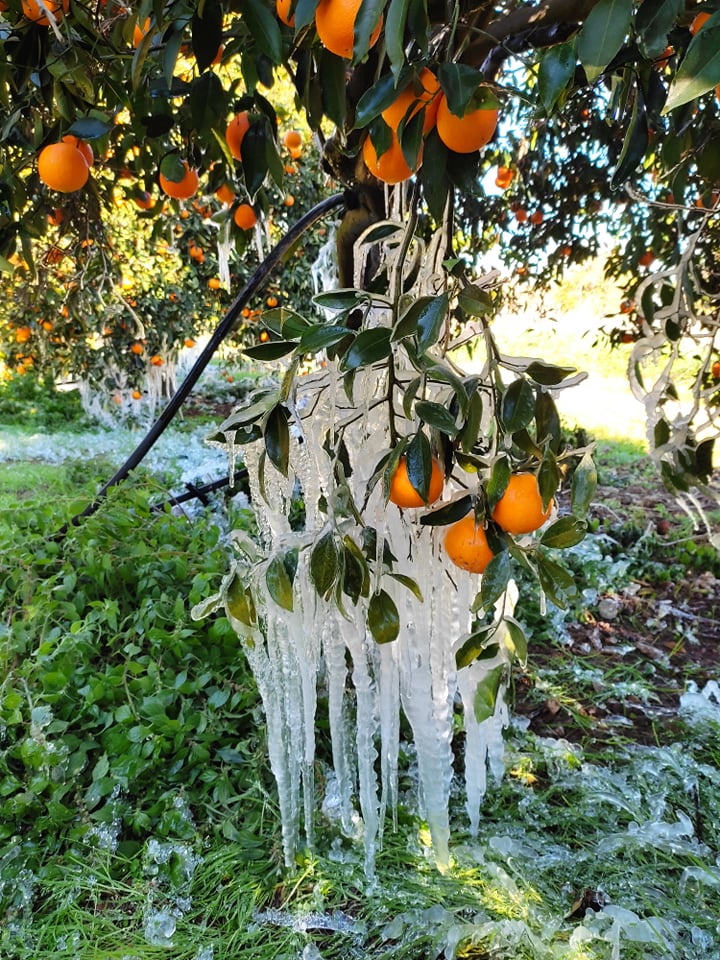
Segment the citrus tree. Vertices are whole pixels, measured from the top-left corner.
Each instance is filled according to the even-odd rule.
[[[288,863],[297,847],[300,794],[305,793],[305,833],[312,834],[314,717],[322,652],[343,824],[352,831],[350,795],[357,767],[367,859],[371,862],[386,810],[396,805],[400,707],[414,728],[425,809],[439,861],[446,862],[454,698],[461,697],[466,718],[468,815],[475,830],[488,762],[492,770],[503,722],[502,682],[512,657],[525,657],[525,633],[513,613],[515,576],[534,578],[550,601],[562,605],[577,587],[558,552],[581,541],[595,477],[590,451],[566,447],[553,397],[583,375],[548,359],[504,356],[492,335],[492,317],[506,296],[501,271],[483,267],[491,255],[525,283],[545,285],[614,239],[608,270],[627,286],[613,338],[634,341],[633,384],[648,406],[654,449],[669,487],[681,492],[710,479],[718,409],[716,186],[720,177],[718,104],[720,15],[713,4],[595,0],[435,5],[424,0],[300,0],[271,7],[260,0],[124,4],[7,0],[1,33],[4,52],[0,256],[9,275],[20,255],[30,276],[59,197],[72,196],[77,236],[102,219],[122,176],[138,195],[164,198],[147,209],[148,220],[220,191],[225,207],[214,218],[242,258],[272,216],[273,196],[287,190],[289,150],[272,94],[279,74],[290,76],[298,107],[321,149],[323,172],[345,192],[333,273],[311,303],[271,304],[262,317],[263,340],[245,350],[255,361],[272,363],[279,374],[222,424],[215,441],[244,451],[262,542],[236,536],[237,555],[219,593],[197,613],[223,604],[253,666],[268,716],[270,754],[279,788]],[[343,717],[350,668],[357,719],[354,761]],[[480,357],[478,373],[464,373],[457,351],[471,341]],[[380,738],[380,786],[375,765],[375,739]]]

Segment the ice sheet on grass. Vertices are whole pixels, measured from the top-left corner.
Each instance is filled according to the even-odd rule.
[[[720,686],[717,680],[709,680],[701,691],[694,681],[689,681],[687,691],[680,696],[680,714],[691,720],[710,721],[720,724]]]

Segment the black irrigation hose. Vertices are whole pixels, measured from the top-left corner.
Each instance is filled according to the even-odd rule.
[[[81,520],[95,513],[103,501],[108,491],[127,477],[141,462],[171,422],[224,339],[232,330],[242,310],[256,291],[263,283],[288,251],[307,229],[334,209],[345,203],[345,195],[336,194],[317,204],[293,225],[257,268],[229,308],[184,380],[144,438],[125,462],[104,485],[84,510],[74,516],[53,535],[52,540],[63,540],[71,526],[77,526]]]
[[[208,505],[207,495],[223,488],[231,485],[230,477],[226,476],[198,487],[190,482],[185,483],[186,492],[169,498],[150,507],[152,512],[162,512],[166,506],[178,506],[195,499],[199,499],[204,506]],[[242,468],[236,471],[232,479],[233,487],[241,480],[247,478],[248,474],[247,468]]]

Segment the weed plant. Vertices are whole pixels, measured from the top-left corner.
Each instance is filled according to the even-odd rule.
[[[25,427],[49,429],[64,428],[86,429],[88,424],[83,415],[79,394],[74,390],[62,391],[57,389],[52,376],[41,378],[29,373],[21,377],[16,376],[4,381],[0,381],[0,425],[18,425]]]

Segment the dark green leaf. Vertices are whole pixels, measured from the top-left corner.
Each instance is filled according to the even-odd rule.
[[[370,591],[370,576],[367,561],[362,551],[350,536],[346,535],[343,542],[343,558],[344,566],[343,589],[355,604],[360,596],[367,597]]]
[[[499,599],[507,588],[512,570],[512,565],[509,553],[504,549],[492,558],[483,572],[481,584],[481,598],[483,607],[487,610]]]
[[[562,431],[559,414],[555,403],[550,393],[543,391],[539,391],[535,404],[536,435],[539,443],[544,443],[546,439],[550,441],[550,449],[557,453],[562,443]]]
[[[265,422],[263,431],[265,447],[268,457],[279,472],[287,477],[289,454],[289,415],[287,409],[281,405],[277,405],[269,413]]]
[[[407,447],[405,455],[408,478],[412,487],[416,490],[425,503],[427,503],[432,470],[432,454],[429,441],[421,429],[414,436]]]
[[[720,11],[717,11],[694,36],[680,65],[669,91],[667,101],[663,112],[667,113],[712,90],[720,81]]]
[[[458,431],[456,420],[447,408],[440,404],[433,401],[417,401],[415,405],[415,411],[417,416],[430,426],[451,437],[457,436]]]
[[[474,711],[476,722],[481,723],[493,716],[504,671],[504,665],[500,664],[490,670],[477,686],[474,699]]]
[[[277,19],[267,6],[257,0],[241,0],[241,8],[244,21],[249,30],[251,35],[259,50],[267,56],[275,64],[282,63],[283,47],[282,35]]]
[[[344,126],[347,107],[345,83],[346,79],[347,61],[324,49],[318,55],[319,78],[321,98],[324,112],[340,129]]]
[[[587,531],[587,526],[586,522],[573,515],[560,517],[543,533],[540,541],[543,546],[564,549],[575,545],[583,540]]]
[[[463,116],[470,102],[484,78],[482,72],[476,68],[462,63],[443,61],[438,70],[438,79],[445,95],[450,112],[458,116]]]
[[[420,523],[424,525],[433,526],[447,525],[455,522],[465,516],[471,508],[472,504],[471,496],[467,495],[455,500],[440,508],[425,514],[420,518]]]
[[[477,443],[480,428],[482,420],[483,404],[481,395],[476,390],[469,399],[467,407],[465,422],[459,435],[460,444],[461,448],[464,453],[469,453]]]
[[[587,16],[577,40],[577,53],[589,81],[594,82],[617,54],[629,32],[633,9],[632,0],[600,0]]]
[[[243,172],[246,186],[249,193],[253,198],[263,184],[269,171],[268,155],[268,147],[274,150],[274,146],[270,143],[272,139],[267,122],[264,118],[260,121],[252,123],[243,138],[241,148]]]
[[[418,335],[418,345],[420,350],[425,350],[436,341],[448,310],[448,297],[446,293],[439,296],[423,296],[414,301],[397,322],[392,335],[392,340],[399,340],[409,336]]]
[[[489,480],[486,489],[486,494],[488,502],[488,509],[491,513],[506,489],[511,475],[511,466],[507,457],[503,455],[498,457],[493,463]]]
[[[586,516],[597,486],[597,469],[590,453],[586,451],[575,470],[573,475],[571,493],[571,508],[574,515],[582,518]]]
[[[270,596],[278,606],[289,611],[293,610],[294,603],[292,582],[288,574],[283,558],[277,555],[271,558],[266,569],[266,584]]]
[[[573,576],[563,566],[551,559],[544,553],[538,552],[535,558],[541,587],[550,600],[561,609],[565,609],[567,596],[577,594],[577,589]]]
[[[367,294],[353,288],[343,288],[319,293],[313,296],[312,302],[323,309],[341,311],[347,311],[357,306],[362,302],[368,299]]]
[[[396,86],[396,78],[391,74],[385,74],[372,86],[363,93],[358,102],[355,113],[355,129],[363,129],[394,101],[398,95],[398,90]]]
[[[221,4],[214,0],[206,0],[193,14],[191,25],[191,37],[192,47],[199,70],[204,71],[212,64],[222,43],[223,10]]]
[[[635,17],[635,27],[640,48],[644,55],[650,59],[654,59],[663,53],[667,46],[669,32],[685,8],[685,0],[657,0],[651,3],[644,2],[638,7]]]
[[[554,496],[559,486],[561,477],[555,456],[551,450],[547,450],[539,468],[537,480],[539,489],[542,499],[543,509],[547,509],[548,505]]]
[[[352,59],[355,64],[361,62],[368,52],[370,39],[382,15],[386,0],[362,0],[355,22],[353,53]]]
[[[263,361],[272,361],[280,358],[292,352],[297,346],[296,342],[282,341],[268,341],[268,342],[257,344],[251,347],[243,348],[243,353],[253,359]]]
[[[390,342],[391,330],[385,327],[375,327],[359,333],[343,358],[343,369],[348,370],[353,370],[363,366],[368,366],[387,358],[391,352],[391,346]]]
[[[433,218],[438,222],[442,221],[447,201],[449,188],[446,173],[448,158],[448,149],[441,141],[436,131],[432,130],[426,139],[423,157],[423,162],[418,175],[429,210]]]
[[[67,130],[67,134],[75,136],[87,140],[92,140],[103,136],[115,127],[114,121],[93,115],[89,115],[84,117],[78,117]]]
[[[642,161],[649,145],[649,132],[646,111],[641,91],[638,84],[634,96],[630,123],[625,138],[617,167],[613,174],[610,187],[617,189],[628,179]]]
[[[323,597],[327,597],[335,584],[339,570],[339,552],[333,530],[327,530],[315,543],[312,549],[310,557],[310,578],[318,594]]]
[[[397,638],[400,628],[399,614],[395,602],[386,591],[381,589],[370,598],[367,617],[368,626],[375,641],[380,644],[391,642]]]
[[[343,339],[348,336],[349,332],[346,327],[337,325],[328,325],[318,324],[311,327],[304,332],[301,337],[298,349],[300,353],[313,353],[327,348],[338,343]]]
[[[535,360],[526,367],[525,373],[534,381],[543,386],[555,386],[559,384],[567,377],[577,372],[577,368],[573,367],[556,365],[540,360]]]
[[[530,423],[534,415],[535,395],[531,386],[525,379],[521,378],[511,383],[503,396],[502,403],[502,420],[507,430],[512,433],[525,427]]]
[[[421,602],[423,602],[423,595],[417,582],[412,578],[406,575],[398,573],[390,573],[389,576],[394,580],[400,583],[412,592],[415,597]]]
[[[553,45],[544,53],[539,65],[538,74],[538,91],[546,112],[550,114],[569,85],[574,77],[577,59],[574,40],[566,43]]]
[[[405,62],[404,40],[406,33],[406,22],[410,0],[390,0],[387,11],[384,33],[386,47],[393,77],[397,80]]]
[[[213,71],[207,71],[192,81],[189,100],[193,123],[199,132],[207,132],[213,127],[217,127],[226,116],[226,108],[224,91],[221,81]]]

